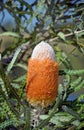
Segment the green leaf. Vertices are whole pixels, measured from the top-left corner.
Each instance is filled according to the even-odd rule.
[[[79,69],[81,70],[64,70],[65,73],[71,75],[77,75],[84,74],[84,69]]]
[[[64,41],[65,41],[65,37],[64,33],[60,32],[56,35],[63,40]]]
[[[50,119],[49,123],[50,122],[54,124],[58,127],[62,127],[63,125],[63,123],[68,122],[74,117],[66,112],[60,112],[56,114]],[[44,120],[48,118],[50,116],[48,115],[40,115],[40,119]]]
[[[61,118],[57,117],[54,117],[49,121],[54,124],[58,127],[63,127],[62,123],[58,120]],[[64,118],[64,117],[63,116],[63,118]]]
[[[75,80],[70,84],[72,88],[75,87],[81,82],[82,78],[83,77],[80,77]]]
[[[16,82],[22,82],[23,80],[26,81],[26,75],[23,75],[19,77],[16,79],[12,81]]]
[[[19,85],[15,83],[11,83],[11,84],[14,88],[19,89],[21,87]]]
[[[64,90],[62,84],[59,84],[58,91],[59,95],[60,93],[61,95]]]
[[[56,127],[60,127],[59,128],[63,127],[66,123],[70,122],[73,118],[74,117],[66,112],[59,112],[55,114],[50,120],[50,122],[56,125]]]
[[[2,58],[1,53],[0,52],[0,62]]]
[[[79,126],[80,122],[79,120],[76,120],[71,123],[72,124],[76,126]]]
[[[25,65],[19,63],[15,66],[18,66],[22,68],[27,71],[28,67]]]
[[[81,82],[78,86],[75,87],[75,91],[77,91],[81,89],[82,88],[84,88],[84,80],[82,81]]]
[[[81,94],[78,99],[79,102],[83,100],[84,102],[84,94]]]
[[[81,32],[77,34],[75,34],[79,37],[83,36],[84,35],[84,31],[82,32]]]
[[[44,128],[41,130],[50,130],[48,128]]]
[[[31,123],[30,125],[31,116],[30,111],[30,107],[27,106],[25,109],[25,122],[26,122],[25,126],[25,130],[31,130],[31,125],[30,127]]]
[[[68,106],[63,105],[62,107],[65,112],[67,112],[73,116],[77,119],[80,120],[80,118],[79,114],[74,111],[73,110],[73,109],[66,107]]]
[[[12,60],[8,66],[7,68],[7,72],[6,73],[8,74],[12,68],[17,58],[17,57],[21,50],[21,48],[18,48],[15,53]]]
[[[40,115],[40,119],[43,120],[47,119],[49,116],[50,115]]]
[[[3,32],[5,33],[1,33],[0,36],[7,36],[18,37],[19,39],[20,35],[19,34],[12,32]]]
[[[7,120],[1,123],[0,124],[0,130],[1,130],[6,127],[10,125],[13,125],[14,123],[15,122],[11,120]]]
[[[5,95],[8,96],[6,89],[5,89],[3,80],[0,78],[0,85]]]

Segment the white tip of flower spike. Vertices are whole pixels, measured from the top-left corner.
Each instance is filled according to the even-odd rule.
[[[55,53],[52,47],[47,43],[43,41],[41,42],[37,45],[36,46],[34,49],[32,54],[31,59],[37,59],[42,60],[49,59],[53,61],[56,61],[55,54]]]

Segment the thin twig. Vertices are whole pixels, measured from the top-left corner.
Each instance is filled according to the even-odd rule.
[[[66,34],[63,36],[68,37],[73,35],[76,34],[80,34],[78,33],[84,32],[84,30],[80,30],[82,31],[74,31],[74,34],[73,33]],[[55,37],[51,39],[49,39],[49,42],[52,42],[58,39],[60,37]]]

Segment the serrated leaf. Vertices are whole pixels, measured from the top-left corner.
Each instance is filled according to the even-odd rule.
[[[66,112],[60,112],[56,114],[50,119],[49,123],[50,122],[54,124],[58,127],[62,127],[63,125],[63,123],[68,122],[74,117]],[[40,115],[40,119],[44,120],[48,118],[50,116],[48,115]]]
[[[15,123],[11,120],[7,120],[1,123],[0,124],[0,130],[1,130],[6,127]]]
[[[54,117],[49,121],[54,124],[58,127],[63,127],[62,123],[56,118]]]
[[[60,32],[56,35],[63,40],[64,41],[65,41],[65,37],[64,33]]]
[[[77,91],[81,89],[82,88],[84,88],[84,80],[82,81],[81,82],[78,86],[75,87],[75,91]]]
[[[31,118],[30,109],[30,107],[26,107],[25,110],[25,119],[26,123],[25,126],[25,130],[31,130],[30,122]]]
[[[71,123],[72,124],[76,126],[79,126],[80,122],[79,120],[76,120]]]
[[[56,114],[51,118],[50,122],[54,124],[58,127],[62,127],[64,125],[62,124],[68,122],[74,117],[71,117],[73,116],[65,112],[60,112]]]
[[[77,75],[84,74],[84,69],[80,69],[82,70],[64,70],[65,73],[71,75]]]
[[[77,84],[79,84],[82,79],[82,77],[80,77],[75,80],[70,84],[72,88],[73,87],[77,86]]]
[[[82,101],[84,102],[84,94],[81,94],[78,99],[79,102]]]
[[[8,74],[12,68],[17,58],[17,57],[21,50],[21,48],[18,48],[15,53],[12,60],[9,64],[7,68],[7,72],[6,73]]]

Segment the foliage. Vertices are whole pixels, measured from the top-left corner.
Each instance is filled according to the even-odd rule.
[[[81,67],[75,68],[73,64],[75,64],[74,59],[71,63],[72,56],[76,57],[79,65],[80,63],[78,55],[82,55],[84,54],[84,37],[83,39],[84,33],[84,2],[78,1],[52,0],[43,0],[35,1],[31,4],[23,0],[0,0],[0,11],[2,11],[2,15],[0,23],[0,31],[1,29],[0,38],[0,129],[6,129],[4,128],[10,125],[13,125],[19,129],[21,128],[27,130],[40,130],[38,129],[47,130],[52,130],[50,129],[57,130],[68,129],[70,128],[79,130],[84,128],[84,95],[82,89],[84,92],[84,69]],[[56,58],[59,64],[59,77],[61,77],[62,81],[60,79],[58,91],[58,96],[56,99],[56,103],[50,108],[46,114],[39,115],[40,119],[39,120],[39,124],[32,128],[32,121],[31,123],[32,114],[31,116],[32,109],[26,100],[26,94],[25,90],[26,82],[27,60],[29,58],[34,47],[37,44],[42,40],[46,41],[53,46],[56,53]],[[14,20],[15,26],[12,30],[8,29],[4,24],[2,24],[5,18],[5,10],[12,16]],[[8,47],[3,50],[1,49],[5,39],[5,45],[10,44]],[[75,95],[75,99],[71,99],[71,95]],[[64,48],[69,47],[69,49],[62,49],[63,45]],[[11,44],[10,38],[14,40]],[[75,52],[77,50],[78,56]]]

